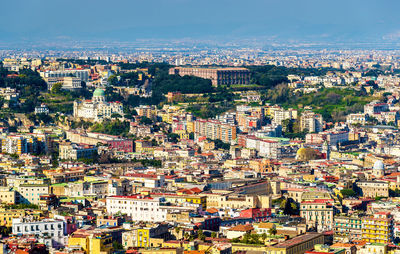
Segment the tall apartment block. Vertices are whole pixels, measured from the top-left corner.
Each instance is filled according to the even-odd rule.
[[[213,140],[214,140],[218,139],[224,141],[222,142],[230,143],[231,141],[236,139],[236,126],[232,124],[226,124],[219,122],[221,121],[213,120],[207,120],[199,119],[195,121],[195,134],[199,136],[204,136]]]
[[[387,244],[393,242],[393,231],[394,229],[393,218],[390,213],[386,212],[378,212],[369,217],[364,217],[362,220],[362,240],[371,243],[380,243]]]

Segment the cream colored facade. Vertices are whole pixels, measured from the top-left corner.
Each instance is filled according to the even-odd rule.
[[[120,102],[106,102],[104,91],[96,89],[93,95],[93,100],[78,101],[74,101],[73,108],[73,116],[75,117],[82,118],[90,120],[98,121],[102,121],[104,119],[110,119],[113,114],[118,114],[122,117],[124,115],[123,110],[123,104]]]
[[[253,196],[232,196],[216,194],[208,194],[207,197],[207,208],[237,208],[235,209],[244,208],[251,208],[256,207],[256,198]]]
[[[20,198],[20,202],[23,203],[39,205],[40,201],[40,196],[49,194],[49,185],[45,184],[28,184],[24,185],[21,185],[19,188]]]
[[[389,185],[387,182],[379,181],[364,181],[360,182],[357,182],[356,184],[360,191],[360,194],[364,197],[369,197],[373,198],[378,197],[388,197],[389,195]]]
[[[15,204],[16,200],[16,191],[11,189],[10,187],[0,187],[0,201],[1,203],[10,204]]]

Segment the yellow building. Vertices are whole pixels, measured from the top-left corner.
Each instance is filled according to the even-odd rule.
[[[192,250],[193,250],[192,246],[194,245],[189,242],[190,241],[181,241],[175,240],[172,240],[164,242],[162,247],[167,248],[178,248],[182,247],[185,251]]]
[[[15,210],[8,210],[2,209],[0,212],[0,225],[2,226],[11,227],[12,225],[12,219],[16,218],[20,218],[25,217],[26,213],[25,210],[21,209]]]
[[[137,246],[140,247],[148,247],[149,243],[150,234],[149,233],[149,229],[138,229],[137,232]]]
[[[207,199],[207,208],[230,208],[235,209],[253,207],[257,207],[257,200],[258,200],[257,196],[230,195],[218,194],[211,193],[213,194],[208,194]]]
[[[193,121],[187,121],[187,125],[186,129],[187,127],[187,132],[192,133],[194,132],[195,126],[195,122]]]
[[[385,243],[383,244],[391,243],[393,239],[393,219],[390,213],[384,212],[379,212],[369,217],[364,217],[362,220],[362,240],[372,243]]]
[[[232,253],[252,252],[252,251],[265,253],[269,253],[270,252],[265,252],[267,248],[267,247],[260,245],[250,245],[238,243],[233,243],[232,246]],[[272,253],[276,254],[273,252],[270,253],[272,254]],[[279,253],[281,252],[277,252],[275,253]]]
[[[183,254],[183,248],[177,247],[179,248],[161,248],[143,249],[139,249],[139,253],[143,253],[160,254]]]
[[[189,139],[189,133],[185,130],[175,130],[174,133],[179,135],[179,138],[182,139]]]
[[[125,249],[136,247],[146,247],[144,248],[153,247],[160,247],[168,234],[168,224],[148,224],[145,226],[136,226],[130,230],[122,233],[122,244]]]
[[[205,140],[201,143],[203,143],[203,150],[206,151],[210,151],[215,149],[215,143],[212,141]]]
[[[206,209],[207,203],[207,198],[204,194],[204,196],[197,195],[199,196],[185,196],[185,201],[189,203],[197,204],[201,204],[203,209]]]
[[[160,197],[165,198],[166,202],[168,202],[179,205],[184,203],[201,204],[204,210],[207,206],[207,196],[205,195],[188,195],[177,193],[179,194],[169,194],[161,193],[159,194],[157,193],[150,196],[155,197]]]
[[[136,140],[135,143],[135,152],[140,153],[154,152],[154,148],[152,147],[152,143],[151,141],[141,140]]]
[[[57,196],[64,196],[65,194],[65,187],[69,186],[68,185],[68,183],[58,183],[56,184],[52,184],[50,187],[52,195],[53,194]]]
[[[90,234],[85,232],[86,233],[78,233],[76,232],[70,236],[68,240],[68,243],[69,247],[76,246],[80,246],[86,253],[87,254],[99,254],[112,253],[113,250],[112,245],[112,238],[111,234],[101,233],[94,233]]]

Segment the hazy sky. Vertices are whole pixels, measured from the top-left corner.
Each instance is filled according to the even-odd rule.
[[[66,38],[77,40],[98,40],[109,39],[119,41],[153,38],[172,39],[187,38],[214,39],[273,38],[280,40],[342,41],[395,40],[400,39],[400,0],[239,0],[92,0],[5,0],[1,2],[0,15],[0,41],[37,40],[50,40]]]

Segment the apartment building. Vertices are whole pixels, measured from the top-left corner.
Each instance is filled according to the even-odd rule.
[[[19,201],[20,203],[31,204],[39,205],[40,203],[40,196],[43,195],[48,195],[49,193],[49,185],[47,184],[23,184],[18,187],[19,196]]]
[[[48,149],[49,137],[45,134],[27,134],[19,135],[21,134],[15,135],[11,134],[11,135],[0,136],[1,146],[1,151],[4,153],[13,154],[36,153],[47,153]]]
[[[15,190],[8,186],[1,186],[0,189],[0,203],[7,204],[14,204],[17,202],[18,198],[18,194]]]
[[[368,104],[364,105],[364,114],[369,114],[367,115],[372,116],[375,114],[390,110],[389,109],[389,105],[386,103],[382,103],[375,101]]]
[[[154,147],[152,146],[152,142],[148,140],[136,140],[135,143],[135,152],[140,153],[149,153],[154,151]]]
[[[270,208],[270,197],[268,196],[247,195],[227,194],[207,194],[207,208],[212,208],[223,209],[227,208],[236,209],[259,208]]]
[[[334,213],[334,206],[333,204],[334,200],[330,199],[317,199],[310,201],[305,201],[301,202],[300,207],[300,216],[306,219],[306,222],[309,227],[314,227],[320,232],[333,229]]]
[[[135,109],[139,117],[140,116],[150,118],[151,118],[156,115],[156,110],[155,106],[143,105],[139,105],[141,106],[135,107]]]
[[[82,89],[82,81],[80,78],[76,77],[47,77],[43,79],[46,81],[48,90],[51,90],[54,85],[58,83],[61,83],[62,85],[62,89],[69,90],[73,91],[74,90]]]
[[[346,117],[346,122],[349,124],[359,124],[364,125],[366,123],[367,119],[366,114],[360,113],[354,113],[352,114],[348,114]]]
[[[60,220],[47,219],[38,221],[29,221],[22,218],[13,219],[12,226],[12,233],[16,235],[35,235],[41,237],[45,236],[50,238],[45,238],[45,244],[49,247],[59,248],[64,247],[67,243],[66,230],[66,226],[64,221]]]
[[[78,251],[82,249],[85,253],[90,254],[110,254],[113,250],[112,245],[113,239],[111,234],[109,233],[92,230],[78,230],[68,237],[68,245],[71,249],[71,247],[78,247]]]
[[[69,142],[64,142],[59,145],[60,155],[60,159],[64,159],[77,160],[83,158],[91,159],[95,155],[97,154],[97,147],[93,145],[81,144],[77,144]]]
[[[369,216],[363,217],[362,222],[362,240],[371,243],[380,243],[387,244],[393,241],[393,230],[394,225],[393,218],[391,214],[387,212],[379,212]]]
[[[285,120],[290,120],[297,119],[298,114],[297,110],[293,109],[289,109],[287,110],[283,109],[279,109],[279,110],[274,111],[273,122],[277,124],[282,125],[282,122]]]
[[[164,198],[166,202],[170,202],[172,204],[178,205],[182,205],[186,203],[195,204],[201,206],[205,211],[207,204],[207,196],[205,195],[186,195],[182,194],[162,193],[151,193],[151,197]]]
[[[306,112],[303,112],[300,118],[300,127],[301,131],[307,131],[310,133],[316,132],[317,133],[321,131],[322,131],[322,127],[323,121],[322,115],[309,111],[304,111]]]
[[[35,107],[35,114],[43,114],[48,115],[50,111],[49,110],[49,109],[46,104],[43,103],[39,106]]]
[[[40,75],[44,78],[52,78],[57,77],[55,78],[62,77],[76,77],[85,82],[86,82],[89,80],[89,76],[90,70],[89,70],[70,69],[66,70],[48,71],[40,72]]]
[[[34,215],[32,212],[32,214],[24,209],[12,209],[10,210],[3,208],[0,211],[0,224],[1,226],[12,227],[13,223],[13,219],[20,218],[24,218],[28,217],[37,219],[39,218],[38,214]]]
[[[142,226],[135,226],[128,231],[122,233],[122,244],[124,247],[126,249],[134,247],[154,247],[151,242],[151,238],[158,238],[162,240],[166,239],[168,232],[168,224],[155,224],[149,223]]]
[[[220,140],[226,143],[231,143],[231,141],[236,139],[236,126],[232,124],[226,124],[216,120],[204,120],[200,119],[195,121],[195,130],[194,130],[197,137],[202,136],[204,136],[210,139],[215,140],[219,139]]]
[[[167,214],[167,208],[162,206],[161,198],[154,198],[145,196],[137,195],[131,196],[110,196],[106,198],[107,213],[114,215],[118,213],[126,214],[132,218],[132,222],[133,221],[160,222],[165,221]]]
[[[306,143],[309,144],[323,144],[326,140],[331,146],[335,146],[339,143],[345,142],[349,140],[349,132],[347,131],[325,131],[321,133],[308,133],[306,136]]]
[[[251,135],[239,135],[238,138],[238,144],[243,147],[257,151],[259,156],[270,159],[277,159],[281,157],[281,143],[275,140],[266,138],[259,138],[255,136]]]
[[[354,214],[350,214],[350,215],[345,214],[341,214],[334,217],[334,241],[337,242],[346,242],[356,240],[361,240],[362,238],[362,215],[358,213]]]

